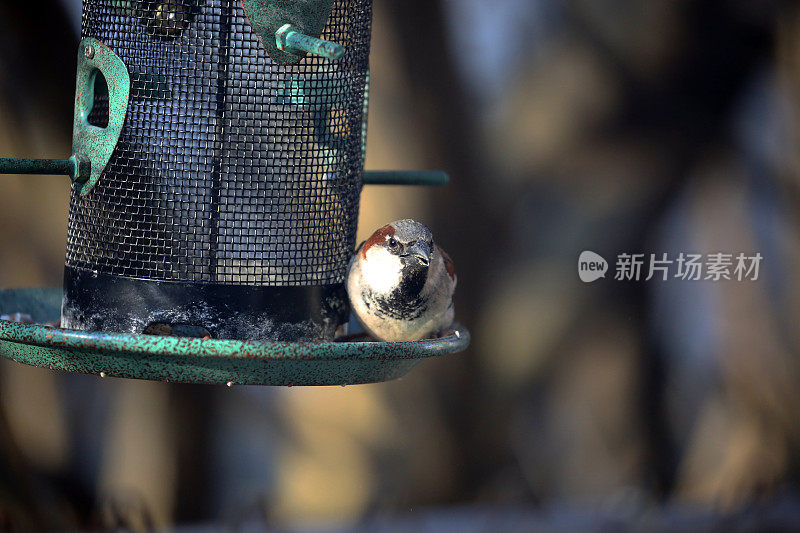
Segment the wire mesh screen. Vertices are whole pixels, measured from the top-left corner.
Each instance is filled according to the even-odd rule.
[[[371,0],[336,0],[322,38],[343,44],[347,52],[338,62],[307,56],[297,65],[279,65],[271,60],[250,27],[239,0],[155,1],[84,0],[82,37],[94,37],[110,47],[126,64],[131,78],[131,95],[123,131],[111,161],[93,191],[84,198],[73,192],[70,206],[66,266],[100,273],[153,280],[268,286],[309,286],[342,282],[355,239],[362,166],[362,141],[371,19]],[[101,126],[108,121],[107,93],[100,75],[96,81],[95,104],[88,122]]]

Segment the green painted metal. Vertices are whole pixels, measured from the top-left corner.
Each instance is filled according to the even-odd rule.
[[[470,341],[469,331],[456,323],[451,334],[442,338],[410,342],[339,342],[295,343],[186,338],[68,330],[37,324],[29,324],[0,320],[0,356],[34,366],[105,376],[196,383],[280,385],[343,385],[378,382],[398,378],[426,359],[465,350]],[[60,312],[61,290],[57,288],[0,290],[0,313],[23,312],[39,323],[58,320]]]
[[[68,175],[73,182],[82,183],[88,179],[90,174],[90,162],[84,157],[77,155],[73,155],[66,159],[38,159],[16,158],[0,158],[0,174],[29,174],[52,175]]]
[[[338,110],[339,100],[335,97],[336,91],[330,90],[331,82],[338,73],[338,68],[335,63],[328,63],[321,66],[312,73],[298,76],[287,77],[278,87],[276,102],[283,105],[300,107],[308,109],[319,156],[329,170],[341,167],[342,148],[348,145],[348,133],[334,127],[334,122],[329,119]]]
[[[135,0],[108,0],[108,6],[112,9],[112,13],[119,15],[128,16],[136,16],[137,12],[135,4]]]
[[[315,53],[332,59],[340,57],[344,51],[340,45],[319,39],[331,11],[333,0],[242,0],[242,5],[254,31],[272,59],[279,64],[297,64],[307,52]],[[292,27],[283,37],[277,33],[288,25]],[[281,39],[288,39],[281,45]],[[287,36],[294,32],[292,38]]]
[[[334,82],[335,78],[341,74],[336,67],[332,64],[322,66],[314,72],[296,76],[286,76],[277,87],[276,102],[280,104],[322,110],[328,110],[340,103],[335,91],[331,90],[331,86]]]
[[[275,33],[276,45],[280,50],[296,55],[302,52],[309,53],[332,60],[339,60],[344,54],[345,50],[340,44],[306,35],[300,32],[290,24],[286,24]]]
[[[73,128],[73,153],[81,155],[90,161],[90,175],[80,189],[80,195],[87,195],[96,184],[109,161],[119,139],[125,119],[130,93],[130,79],[128,71],[122,60],[109,48],[95,38],[85,38],[80,43],[79,50]],[[99,71],[105,78],[109,94],[108,124],[105,128],[89,125],[88,118],[93,108],[95,79]]]
[[[363,174],[363,183],[366,185],[409,185],[432,186],[441,186],[445,185],[449,182],[449,178],[446,172],[442,171],[365,171]]]

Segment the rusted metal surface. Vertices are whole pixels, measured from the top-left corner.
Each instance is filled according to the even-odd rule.
[[[112,50],[96,39],[86,38],[80,42],[78,54],[78,63],[73,128],[73,153],[91,162],[89,176],[81,186],[80,195],[87,195],[96,184],[106,167],[117,144],[124,123],[130,92],[130,76],[124,63]],[[101,72],[105,78],[109,93],[108,124],[105,128],[92,125],[87,121],[94,103],[95,77]]]
[[[469,331],[457,324],[447,337],[411,342],[310,342],[304,343],[245,341],[79,331],[57,328],[41,324],[58,318],[61,293],[57,288],[44,289],[13,289],[0,291],[0,313],[26,313],[40,324],[31,324],[0,320],[0,356],[34,366],[98,375],[188,383],[245,384],[296,386],[305,385],[343,385],[378,382],[399,378],[425,359],[465,350],[470,340]]]

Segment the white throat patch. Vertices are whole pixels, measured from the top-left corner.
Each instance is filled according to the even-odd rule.
[[[374,246],[367,250],[366,259],[361,261],[361,265],[362,275],[369,286],[374,290],[381,293],[387,294],[400,285],[402,274],[402,264],[399,256],[390,253],[384,248],[378,246]]]

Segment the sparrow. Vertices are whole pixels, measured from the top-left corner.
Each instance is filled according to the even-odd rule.
[[[381,341],[411,341],[426,338],[441,331],[452,324],[454,316],[453,295],[457,280],[453,261],[433,240],[432,232],[423,224],[411,219],[404,219],[387,224],[374,232],[371,237],[359,245],[349,264],[346,287],[353,313],[367,332]]]

